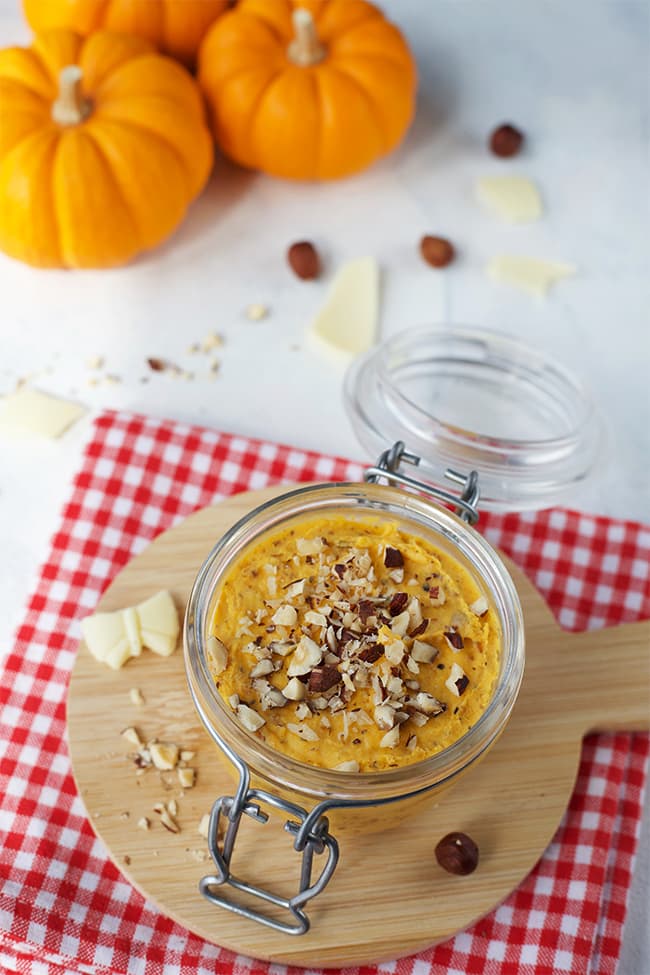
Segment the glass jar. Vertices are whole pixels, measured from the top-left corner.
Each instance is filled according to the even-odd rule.
[[[596,462],[601,435],[590,398],[577,380],[550,360],[506,336],[474,329],[415,329],[391,338],[353,365],[345,381],[346,404],[355,430],[368,450],[396,442],[366,474],[366,484],[325,484],[291,490],[251,511],[219,539],[197,575],[187,607],[184,632],[185,662],[190,692],[204,727],[230,762],[239,779],[235,795],[217,798],[210,819],[208,843],[217,872],[202,879],[200,889],[211,902],[290,934],[302,934],[310,928],[304,905],[325,887],[338,861],[338,846],[327,817],[334,816],[337,831],[386,828],[409,813],[415,804],[436,797],[486,754],[505,727],[516,700],[524,671],[524,623],[517,591],[501,558],[471,526],[477,519],[478,479],[487,491],[486,507],[498,510],[542,507],[561,498],[568,487],[584,479]],[[243,727],[217,690],[206,645],[222,582],[243,552],[267,536],[306,518],[327,515],[390,520],[405,532],[423,537],[461,563],[491,606],[500,628],[500,670],[492,699],[476,723],[454,744],[420,762],[379,772],[352,773],[309,766],[273,749]],[[294,837],[294,849],[303,856],[299,892],[287,899],[232,876],[230,862],[242,814],[264,823],[268,806],[289,815],[285,827]],[[288,923],[232,900],[223,889],[228,886],[290,911]],[[312,880],[313,856],[327,853],[319,878]],[[442,487],[447,477],[464,488],[459,497]],[[406,473],[403,463],[415,464],[424,479]],[[219,840],[222,817],[228,822],[224,840]],[[467,476],[450,469],[450,463],[468,472]],[[403,440],[419,452],[406,452]]]

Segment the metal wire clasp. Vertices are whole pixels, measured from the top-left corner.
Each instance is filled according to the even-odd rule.
[[[473,470],[467,476],[448,468],[445,472],[446,478],[462,486],[462,492],[459,496],[400,472],[400,463],[405,462],[417,467],[420,463],[421,457],[406,450],[404,442],[396,441],[393,446],[382,453],[375,466],[365,469],[364,481],[376,483],[383,479],[387,481],[417,490],[453,506],[456,513],[462,520],[472,525],[476,524],[479,518],[478,505],[480,497],[477,471]]]

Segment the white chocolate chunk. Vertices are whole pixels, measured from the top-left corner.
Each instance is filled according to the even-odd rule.
[[[544,296],[554,282],[575,274],[577,269],[572,265],[516,255],[501,255],[491,259],[487,266],[487,274],[497,281],[512,285],[530,293],[537,295]]]
[[[90,652],[99,661],[116,670],[123,666],[131,657],[140,655],[143,645],[163,656],[169,656],[176,647],[179,630],[178,614],[170,594],[166,591],[162,591],[139,605],[110,613],[97,613],[85,618],[81,623],[82,634]]]
[[[176,648],[179,632],[179,623],[177,610],[169,591],[162,590],[136,607],[138,612],[142,642],[148,648],[162,656],[169,656]]]
[[[0,432],[15,437],[24,437],[37,436],[55,438],[60,436],[86,412],[84,407],[41,392],[26,386],[22,387],[0,400]]]
[[[494,212],[497,216],[506,221],[514,223],[531,222],[539,219],[542,214],[542,205],[539,192],[535,184],[527,178],[516,176],[492,176],[479,179],[476,185],[477,194],[479,201]]]
[[[122,612],[124,627],[132,656],[139,656],[142,651],[142,642],[140,636],[140,630],[137,612],[132,608],[127,608]]]
[[[120,611],[113,613],[98,613],[85,618],[81,623],[82,635],[89,650],[98,661],[108,663],[113,669],[117,669],[131,657],[131,650],[124,627],[122,615]],[[107,660],[111,654],[111,661]]]
[[[370,348],[375,342],[378,316],[379,296],[379,268],[374,258],[366,257],[351,261],[341,267],[336,275],[325,303],[316,316],[310,330],[310,338],[317,347],[340,358],[354,356]]]

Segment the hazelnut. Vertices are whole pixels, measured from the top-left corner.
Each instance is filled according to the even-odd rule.
[[[420,242],[420,251],[425,262],[434,267],[439,268],[445,267],[451,263],[455,256],[455,250],[450,241],[444,238],[430,235],[425,235]]]
[[[287,260],[289,265],[298,278],[304,280],[311,280],[317,278],[320,273],[320,260],[318,252],[312,243],[308,241],[302,241],[294,243],[290,246],[287,252]]]
[[[435,856],[440,866],[450,873],[463,876],[470,874],[476,869],[479,859],[479,851],[475,842],[467,834],[460,832],[450,832],[439,841],[435,848]]]
[[[510,124],[502,124],[493,131],[490,137],[489,146],[494,155],[505,158],[514,156],[519,152],[522,146],[524,138],[523,133]]]

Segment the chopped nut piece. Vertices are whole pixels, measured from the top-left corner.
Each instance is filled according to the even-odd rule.
[[[386,733],[379,742],[379,746],[382,748],[393,748],[399,743],[399,725],[397,725]]]
[[[453,663],[451,669],[449,678],[445,681],[445,685],[451,693],[458,697],[462,695],[469,684],[469,680],[462,669],[457,663]]]
[[[446,599],[446,594],[442,586],[437,585],[429,587],[429,593],[428,593],[431,604],[437,606],[445,605]]]
[[[291,583],[285,590],[287,598],[292,599],[303,594],[304,592],[306,581],[305,579],[300,579]]]
[[[220,639],[212,635],[207,639],[207,652],[213,666],[213,673],[217,676],[223,672],[227,666],[228,662],[228,654],[227,649]]]
[[[248,306],[246,310],[246,317],[252,321],[260,321],[267,317],[269,313],[269,307],[260,303],[253,303]]]
[[[401,584],[404,579],[404,568],[397,568],[389,571],[389,576],[393,582],[397,584]]]
[[[287,729],[294,734],[306,741],[319,741],[318,736],[314,730],[309,725],[301,724],[287,723]]]
[[[185,789],[188,789],[193,787],[195,783],[196,773],[195,769],[191,768],[178,768],[178,776],[181,787]]]
[[[129,696],[132,704],[139,706],[143,705],[145,702],[144,696],[139,688],[131,688],[129,692]]]
[[[88,369],[95,370],[101,369],[104,363],[104,358],[100,355],[96,355],[89,358],[86,362],[86,366]]]
[[[127,727],[121,732],[121,736],[139,749],[143,747],[143,742],[138,732],[135,727]]]
[[[404,611],[394,618],[391,623],[391,629],[392,633],[400,637],[405,636],[410,624],[410,616],[408,611]]]
[[[236,713],[244,727],[253,732],[259,730],[265,723],[265,719],[260,716],[256,711],[244,704],[239,704],[236,709]]]
[[[359,653],[359,659],[369,663],[373,663],[380,659],[380,658],[384,653],[384,648],[379,644],[375,644],[365,648]]]
[[[146,831],[150,829],[150,820],[146,817],[141,817],[137,823],[137,828]]]
[[[195,756],[195,751],[182,749],[180,752],[180,759],[183,761],[191,761]]]
[[[175,799],[171,799],[167,805],[167,809],[170,815],[176,817],[178,814],[178,809],[177,804]]]
[[[254,666],[250,672],[251,678],[255,678],[265,676],[273,672],[274,670],[274,665],[271,659],[262,659]]]
[[[207,840],[209,833],[209,829],[210,815],[205,813],[202,817],[198,826],[198,833]]]
[[[300,701],[304,699],[306,695],[306,689],[304,683],[297,678],[299,677],[292,677],[282,691],[285,698],[295,701]]]
[[[148,747],[153,763],[158,770],[171,770],[175,768],[178,762],[179,756],[179,750],[178,746],[172,743],[156,742],[150,742]]]
[[[474,614],[480,617],[486,614],[488,610],[489,606],[487,600],[484,596],[480,596],[477,600],[472,603],[469,608]]]
[[[236,710],[240,703],[238,694],[233,694],[228,697],[228,702],[233,710]]]
[[[392,547],[387,546],[385,550],[384,559],[384,565],[388,568],[402,568],[404,565],[404,560],[401,551]]]
[[[166,809],[163,809],[160,815],[160,820],[163,827],[172,833],[176,834],[180,832],[180,828],[178,824]]]
[[[359,772],[359,763],[354,760],[348,760],[350,761],[345,761],[335,766],[335,770],[345,772]]]
[[[296,548],[299,555],[317,555],[322,551],[323,547],[322,539],[318,538],[309,539],[303,538],[298,538],[296,541]]]
[[[321,662],[322,656],[322,648],[308,637],[303,636],[297,646],[290,664],[287,670],[288,677],[301,676],[308,673]]]
[[[308,685],[311,692],[323,692],[334,686],[341,681],[342,675],[335,666],[322,666],[312,670],[309,676],[309,681]],[[347,674],[342,676],[347,678]]]
[[[429,663],[433,661],[438,654],[438,649],[425,642],[416,639],[413,643],[411,654],[412,658],[419,663]]]
[[[419,692],[411,703],[419,711],[428,715],[434,715],[442,713],[446,710],[446,706],[432,695],[425,692]]]
[[[316,612],[310,610],[305,613],[305,619],[306,623],[317,626],[327,626],[327,618],[321,613]]]
[[[296,609],[292,606],[285,604],[279,607],[272,618],[272,622],[277,625],[290,626],[288,627],[294,626],[297,622],[298,617]]]
[[[408,593],[404,592],[396,592],[392,597],[389,606],[389,614],[393,617],[398,617],[406,608],[409,601]]]
[[[443,633],[448,644],[453,651],[456,652],[464,648],[464,641],[462,636],[457,630],[450,630]]]
[[[374,719],[377,726],[383,730],[388,730],[394,727],[395,719],[395,713],[393,708],[385,704],[381,704],[376,707],[374,713]]]

